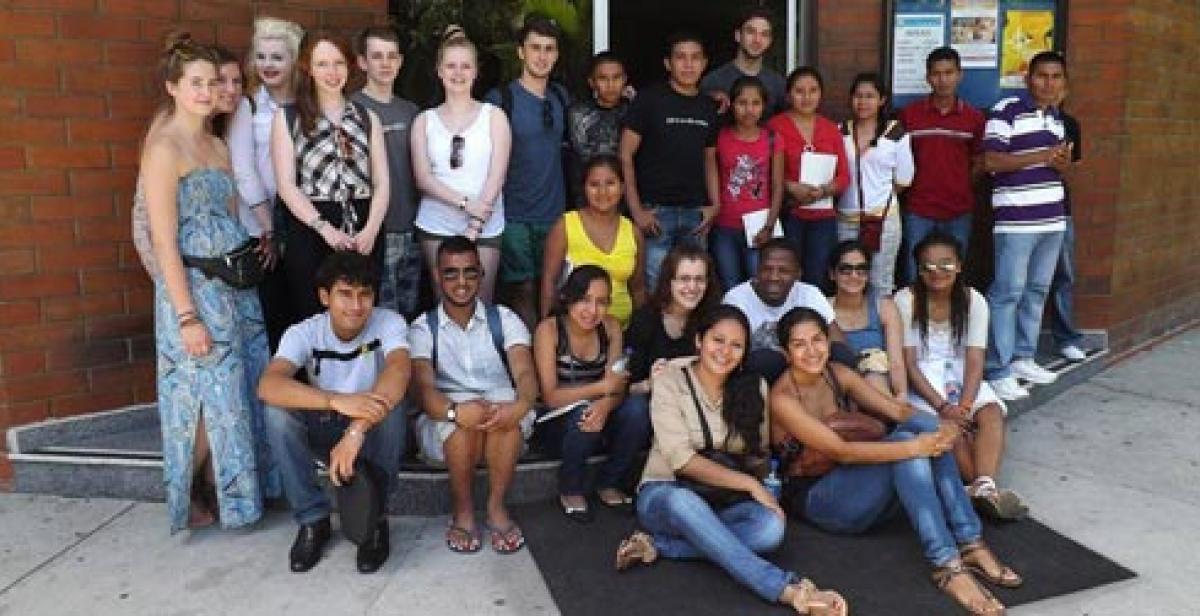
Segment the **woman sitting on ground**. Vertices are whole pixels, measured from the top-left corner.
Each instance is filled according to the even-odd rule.
[[[868,250],[857,239],[840,242],[832,255],[829,276],[834,283],[835,293],[829,300],[836,313],[836,320],[845,335],[847,344],[858,357],[856,368],[861,375],[881,392],[902,401],[906,400],[908,387],[903,354],[903,328],[899,313],[892,298],[874,288],[870,281],[872,259]]]
[[[988,306],[982,294],[966,286],[962,276],[962,250],[954,236],[934,231],[913,248],[919,272],[911,287],[897,293],[895,300],[904,324],[905,363],[911,388],[908,400],[918,409],[960,422],[966,427],[966,435],[955,451],[961,473],[970,484],[968,491],[979,511],[999,519],[1019,519],[1029,511],[1015,492],[997,487],[995,479],[1004,452],[1006,407],[982,376],[988,332]]]
[[[746,317],[734,306],[719,306],[701,319],[695,337],[697,357],[673,361],[654,381],[651,416],[654,432],[653,445],[643,474],[637,502],[637,520],[647,532],[637,531],[618,548],[616,568],[653,562],[659,554],[672,559],[706,559],[719,566],[766,601],[788,605],[798,613],[816,616],[846,616],[848,607],[837,592],[817,590],[813,583],[764,560],[759,554],[776,550],[784,540],[785,514],[774,496],[755,475],[726,466],[700,453],[708,449],[766,459],[769,436],[765,402],[766,384],[756,375],[741,369],[751,335]],[[695,490],[704,486],[745,493],[746,498],[732,504],[713,506]]]
[[[552,409],[572,408],[561,416],[539,424],[537,437],[549,454],[562,457],[559,475],[560,503],[566,516],[577,522],[586,523],[592,520],[585,489],[588,458],[596,452],[603,439],[608,443],[609,455],[596,477],[600,502],[611,507],[628,506],[632,501],[625,491],[634,456],[646,448],[650,427],[646,406],[624,404],[629,372],[613,364],[621,357],[622,332],[616,319],[608,313],[611,294],[609,276],[596,265],[584,265],[573,270],[559,292],[552,314],[539,324],[534,333],[534,356],[543,403]]]
[[[781,454],[787,478],[781,500],[789,512],[830,533],[861,534],[888,516],[897,497],[919,536],[936,585],[974,614],[1001,614],[1004,606],[970,575],[975,574],[995,584],[1012,588],[1021,584],[1021,577],[1000,563],[981,539],[981,523],[961,485],[953,456],[948,453],[962,434],[958,422],[937,420],[933,415],[913,411],[911,406],[881,394],[854,371],[842,365],[829,363],[829,328],[819,313],[807,308],[795,308],[783,317],[776,331],[790,366],[771,390],[772,444]],[[844,414],[852,400],[862,408],[901,425],[877,442],[850,442],[830,426],[835,419],[843,426],[847,423]]]

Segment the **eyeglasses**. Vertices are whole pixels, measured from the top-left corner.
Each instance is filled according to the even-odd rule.
[[[441,278],[446,281],[452,281],[461,278],[470,281],[478,280],[482,273],[480,268],[476,267],[468,267],[464,268],[445,268],[440,271]]]
[[[696,275],[692,276],[674,276],[671,281],[684,285],[694,284],[697,285],[703,285],[707,283],[707,276],[701,275]]]
[[[926,273],[934,273],[938,272],[949,273],[953,273],[959,271],[959,264],[952,262],[943,262],[939,263],[927,262],[923,262],[921,266],[922,271]]]
[[[870,272],[871,266],[867,263],[849,264],[851,263],[841,263],[836,266],[836,272],[841,275],[850,275],[852,274],[865,275]]]
[[[458,169],[463,166],[464,160],[465,138],[460,135],[453,135],[451,142],[451,148],[449,162],[451,169]]]

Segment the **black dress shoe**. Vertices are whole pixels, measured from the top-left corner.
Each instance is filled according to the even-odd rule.
[[[301,525],[290,551],[290,568],[292,572],[300,573],[309,571],[320,560],[324,548],[331,536],[331,528],[329,519],[325,518],[312,524]]]
[[[379,518],[372,536],[369,540],[358,547],[356,559],[358,572],[366,574],[373,573],[379,569],[389,557],[390,551],[390,536],[387,517]]]

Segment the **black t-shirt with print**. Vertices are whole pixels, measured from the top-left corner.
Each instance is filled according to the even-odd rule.
[[[635,156],[637,188],[641,199],[645,204],[699,207],[706,204],[704,151],[706,147],[715,147],[717,128],[717,105],[708,95],[683,96],[664,83],[646,89],[635,98],[625,118],[625,127],[639,134],[642,142]]]

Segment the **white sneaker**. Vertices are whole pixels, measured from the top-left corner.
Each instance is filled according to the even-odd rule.
[[[1021,358],[1013,361],[1010,365],[1010,372],[1016,377],[1038,385],[1044,385],[1052,383],[1057,379],[1057,374],[1043,368],[1035,363],[1034,359],[1028,358]]]
[[[1084,361],[1086,358],[1086,353],[1076,345],[1069,344],[1062,346],[1059,350],[1059,354],[1067,360],[1074,362]]]
[[[989,381],[989,383],[995,392],[997,396],[1006,401],[1011,401],[1026,398],[1030,395],[1017,381],[1015,377],[1009,376],[1000,379]]]

